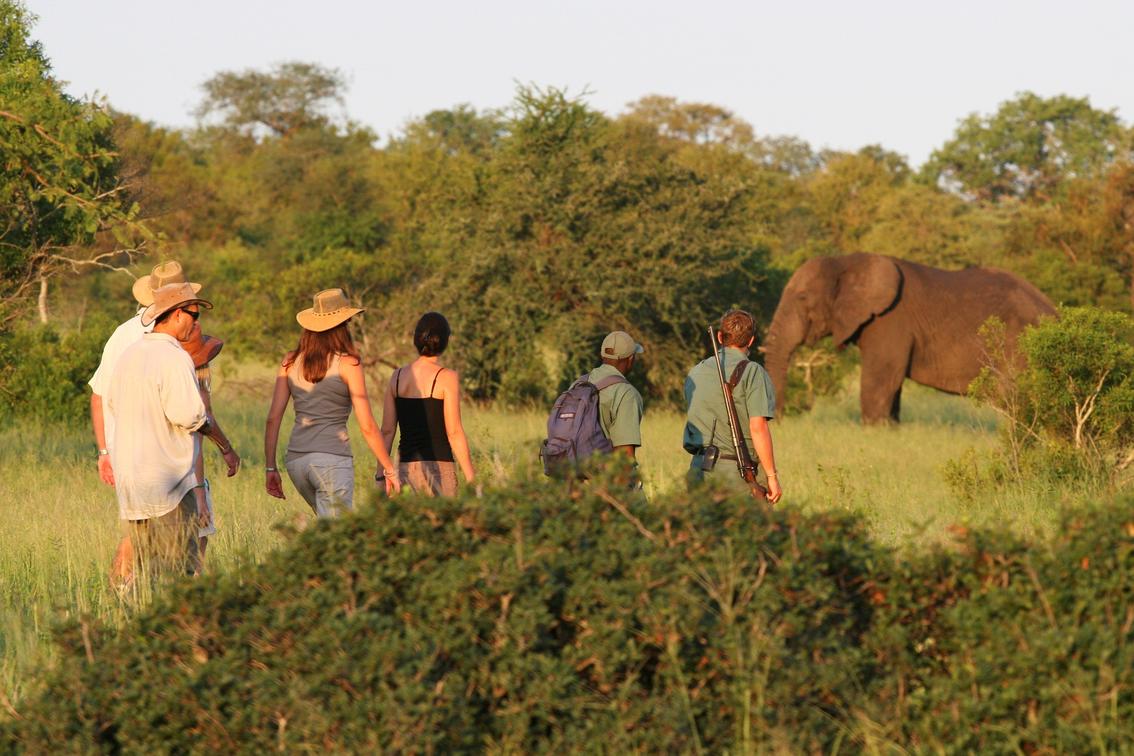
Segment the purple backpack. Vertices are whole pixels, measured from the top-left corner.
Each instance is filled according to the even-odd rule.
[[[579,463],[595,453],[609,454],[614,448],[603,432],[599,418],[599,392],[615,384],[629,382],[621,375],[610,376],[595,383],[590,382],[588,373],[577,380],[557,398],[548,420],[548,436],[541,444],[540,455],[546,476],[561,477],[577,472]]]

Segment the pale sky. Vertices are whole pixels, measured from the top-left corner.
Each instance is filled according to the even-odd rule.
[[[113,106],[166,126],[190,126],[202,82],[219,71],[263,68],[288,60],[316,62],[342,70],[348,77],[347,116],[386,137],[427,112],[467,102],[479,109],[507,106],[518,82],[589,91],[588,103],[612,115],[647,93],[721,105],[753,125],[758,135],[788,134],[803,138],[816,148],[855,149],[874,142],[906,155],[916,167],[953,134],[958,120],[972,112],[989,113],[1020,91],[1088,97],[1095,108],[1116,110],[1128,125],[1134,118],[1134,3],[1129,0],[947,0],[778,0],[676,2],[671,0],[634,0],[402,2],[323,0],[23,0],[40,19],[32,34],[42,42],[56,74],[74,95],[104,94]]]

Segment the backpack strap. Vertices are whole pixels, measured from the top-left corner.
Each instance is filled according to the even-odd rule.
[[[621,383],[630,383],[623,375],[613,375],[602,379],[594,383],[596,390],[600,392],[609,387]]]
[[[732,394],[742,378],[745,371],[750,362],[751,361],[745,359],[740,361],[736,366],[731,376],[728,381],[729,393]]]

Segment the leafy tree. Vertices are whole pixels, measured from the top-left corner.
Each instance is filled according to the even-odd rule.
[[[702,103],[682,103],[670,96],[650,95],[630,104],[628,112],[622,117],[628,120],[639,121],[655,129],[660,137],[700,144],[722,144],[735,147],[747,146],[753,142],[754,134],[751,126],[730,111],[717,105]]]
[[[145,235],[146,228],[132,223],[136,209],[127,203],[117,173],[118,164],[112,141],[112,118],[103,108],[73,100],[63,92],[60,83],[53,78],[41,46],[28,36],[33,18],[17,1],[0,0],[0,218],[0,324],[18,316],[35,286],[39,287],[41,320],[46,321],[47,281],[62,271],[82,269],[93,266],[111,266],[136,247],[131,231]],[[115,239],[94,246],[101,231],[114,231]]]
[[[500,114],[495,112],[477,113],[470,105],[462,104],[452,109],[432,111],[420,120],[412,123],[406,129],[405,140],[431,142],[450,154],[465,152],[481,155],[488,154],[497,147],[505,132],[505,124]]]
[[[1046,99],[1027,91],[1006,102],[991,116],[972,114],[961,122],[953,138],[933,153],[922,170],[922,178],[930,183],[956,189],[979,199],[1051,197],[1060,181],[1073,177],[1097,177],[1114,161],[1130,159],[1134,143],[1115,112],[1094,109],[1087,98],[1075,98],[1063,95]]]
[[[887,196],[892,194],[908,180],[909,170],[904,158],[872,145],[854,153],[832,153],[827,156],[823,168],[809,177],[807,183],[811,205],[816,213],[823,221],[834,249],[841,252],[859,251],[863,237],[878,220],[880,207]]]
[[[325,110],[332,103],[342,104],[345,79],[339,71],[311,63],[293,61],[279,64],[269,71],[246,70],[241,72],[221,72],[204,83],[205,98],[197,110],[199,118],[218,113],[226,125],[250,134],[266,128],[269,134],[280,137],[289,137],[302,128],[324,126],[330,122]]]

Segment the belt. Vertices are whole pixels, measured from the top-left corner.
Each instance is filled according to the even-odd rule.
[[[738,461],[738,457],[736,455],[722,452],[718,455],[718,459],[722,459],[728,461]],[[701,447],[698,451],[694,453],[694,456],[704,456],[704,447]]]

